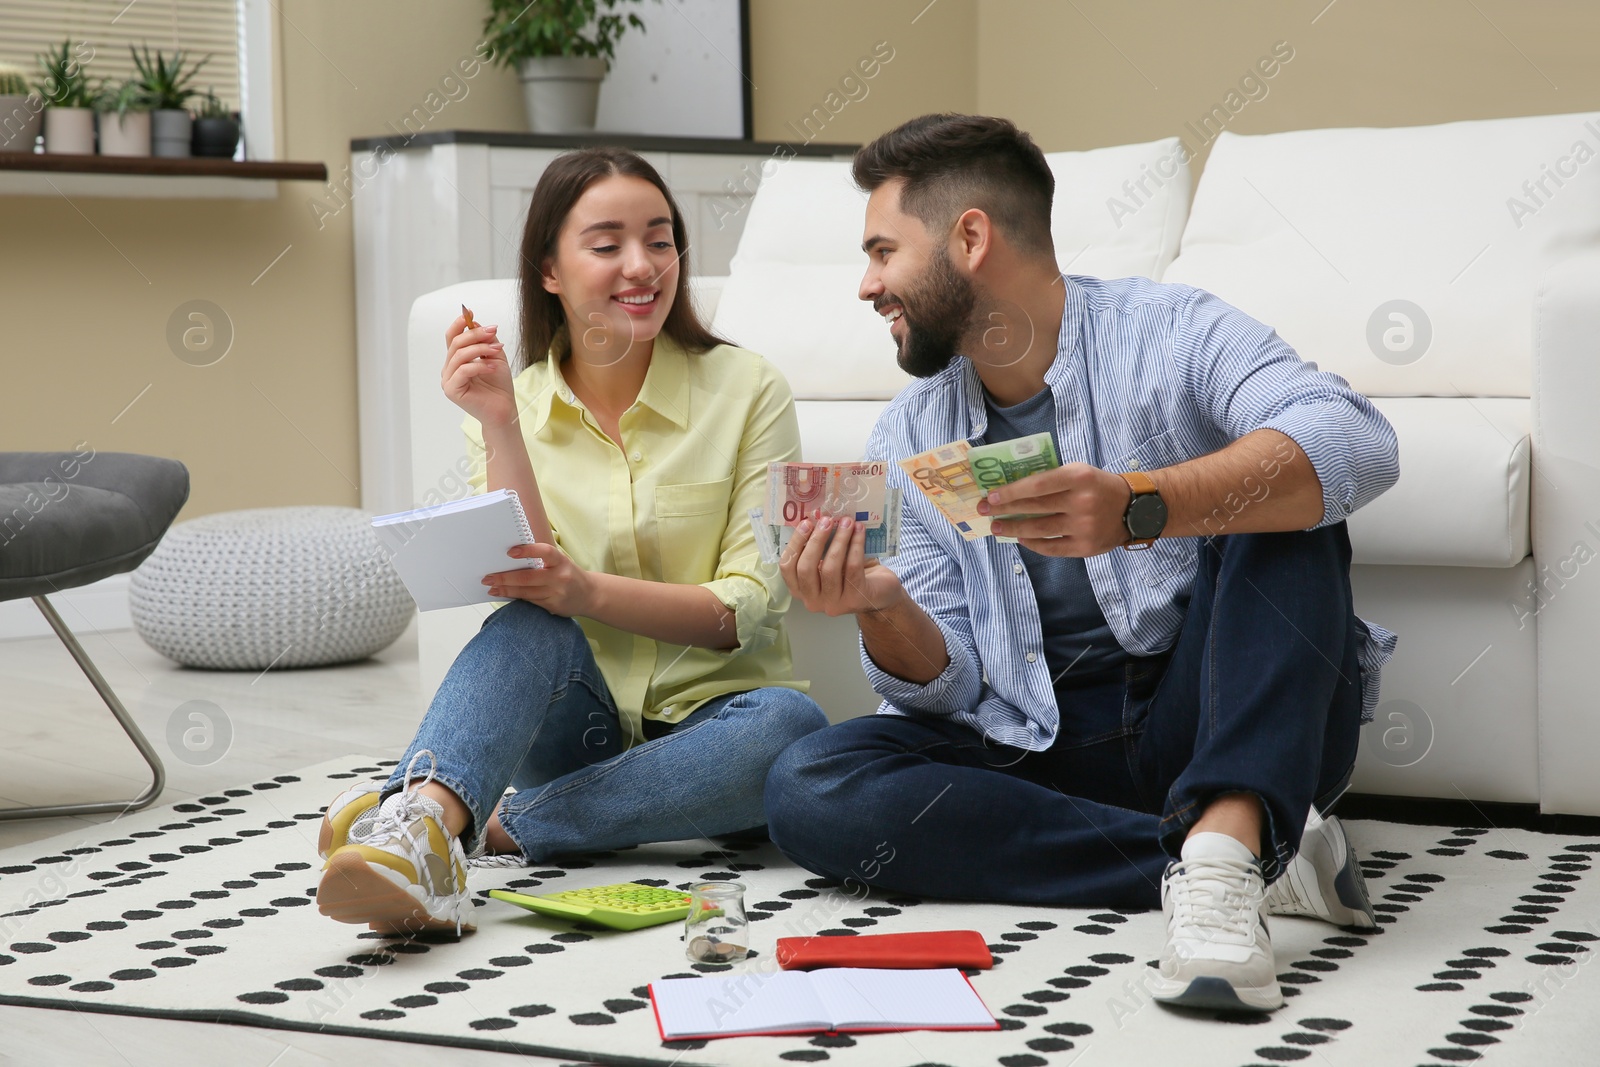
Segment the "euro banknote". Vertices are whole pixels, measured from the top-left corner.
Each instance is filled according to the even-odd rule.
[[[849,516],[872,530],[883,525],[886,488],[886,464],[881,461],[855,461],[842,463],[777,462],[769,465],[767,502],[762,511],[772,525],[794,527],[807,518],[815,519],[823,515]]]
[[[1050,434],[1046,432],[1015,439],[974,446],[962,439],[899,461],[913,482],[957,529],[967,541],[991,535],[991,517],[978,512],[977,505],[990,491],[1038,472],[1061,465]]]
[[[889,488],[885,490],[880,523],[866,528],[864,553],[868,558],[885,559],[897,555],[900,531],[902,495],[899,489]],[[776,563],[792,539],[795,529],[794,525],[774,524],[766,520],[764,508],[758,507],[748,511],[761,559],[766,563]]]

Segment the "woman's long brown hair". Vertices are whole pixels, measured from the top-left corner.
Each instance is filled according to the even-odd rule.
[[[545,291],[542,282],[542,266],[556,254],[559,232],[573,206],[590,186],[601,179],[615,175],[635,177],[649,182],[663,194],[671,214],[674,245],[679,253],[679,272],[673,301],[661,331],[689,352],[702,352],[726,342],[702,323],[689,297],[690,260],[687,234],[680,209],[655,167],[636,153],[616,146],[580,149],[560,156],[544,170],[531,199],[521,247],[519,286],[523,366],[546,360],[553,339],[566,320],[559,296]]]

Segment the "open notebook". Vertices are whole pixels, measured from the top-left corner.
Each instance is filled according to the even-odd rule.
[[[921,970],[828,968],[822,970],[733,973],[698,978],[662,979],[649,987],[662,1040],[842,1031],[957,1030],[999,1029],[997,1023],[959,968]]]
[[[372,524],[394,567],[421,611],[490,602],[503,602],[506,598],[490,596],[482,580],[488,574],[530,567],[543,567],[541,559],[516,559],[505,554],[513,545],[536,543],[515,491],[503,489],[438,505],[373,518]]]

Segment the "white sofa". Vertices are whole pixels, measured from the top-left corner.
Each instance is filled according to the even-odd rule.
[[[1585,682],[1587,639],[1600,628],[1600,583],[1585,572],[1600,552],[1600,364],[1600,170],[1576,144],[1600,144],[1600,117],[1576,114],[1395,129],[1327,130],[1218,138],[1192,201],[1178,140],[1048,156],[1058,181],[1052,229],[1063,270],[1106,277],[1137,274],[1204,287],[1271,325],[1305,357],[1347,378],[1392,420],[1402,449],[1400,483],[1351,519],[1358,612],[1400,633],[1400,647],[1384,673],[1378,720],[1366,729],[1354,787],[1372,793],[1539,804],[1546,813],[1600,814],[1600,779],[1587,766],[1600,741]],[[754,200],[727,279],[696,279],[696,296],[720,333],[774,360],[794,386],[807,459],[859,457],[874,417],[904,383],[882,321],[857,299],[864,197],[849,184],[847,164],[792,160],[766,177]],[[437,390],[442,328],[463,301],[514,338],[515,282],[504,278],[449,286],[415,301],[410,332],[413,463],[418,501],[459,494],[460,417]],[[798,671],[832,719],[867,713],[877,705],[858,667],[853,622],[811,615],[798,607],[788,616]],[[467,609],[421,617],[422,683],[429,694],[484,612]]]

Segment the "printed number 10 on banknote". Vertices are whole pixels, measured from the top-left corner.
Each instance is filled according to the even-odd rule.
[[[883,525],[886,488],[886,465],[879,460],[825,464],[797,463],[774,463],[769,466],[768,502],[765,514],[772,516],[773,525],[796,526],[804,519],[827,515],[848,515],[870,529]]]

